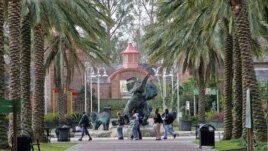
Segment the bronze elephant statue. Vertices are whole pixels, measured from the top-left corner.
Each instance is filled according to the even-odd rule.
[[[109,130],[109,126],[111,114],[107,112],[95,113],[97,112],[92,112],[90,116],[91,124],[93,127],[93,129],[98,130],[99,126],[102,125],[103,125],[103,130]]]

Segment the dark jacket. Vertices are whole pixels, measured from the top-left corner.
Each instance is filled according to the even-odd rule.
[[[124,120],[123,116],[119,116],[117,120],[119,126],[123,126],[124,124]]]
[[[85,114],[84,114],[79,122],[79,125],[85,127],[89,126],[89,119],[87,115]]]
[[[168,113],[170,112],[166,112],[162,114],[163,122],[164,125],[172,124],[173,120],[173,117]]]
[[[156,114],[155,115],[153,118],[154,120],[154,123],[163,123],[163,121],[160,114],[158,113]]]

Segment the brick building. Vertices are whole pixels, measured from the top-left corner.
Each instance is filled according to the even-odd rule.
[[[99,75],[103,75],[105,70],[108,76],[107,77],[101,76],[96,76],[97,71],[94,70],[95,76],[93,76],[93,70],[91,67],[91,72],[86,77],[85,75],[85,71],[76,70],[74,73],[73,80],[69,87],[65,91],[66,96],[65,99],[65,112],[68,113],[78,111],[80,112],[85,106],[85,100],[77,98],[81,90],[85,88],[85,77],[89,79],[86,83],[87,88],[88,92],[92,84],[92,91],[94,96],[98,96],[98,85],[99,87],[99,93],[100,99],[106,99],[104,100],[126,98],[130,96],[126,88],[126,79],[130,78],[134,76],[143,79],[148,72],[145,70],[146,66],[139,65],[139,52],[133,47],[132,43],[128,43],[127,48],[121,53],[123,62],[121,65],[117,65],[113,67],[107,67],[99,68]],[[46,75],[45,90],[45,100],[46,108],[47,112],[55,112],[56,110],[57,91],[54,89],[53,76],[53,71],[51,71]],[[80,56],[84,56],[81,53]]]

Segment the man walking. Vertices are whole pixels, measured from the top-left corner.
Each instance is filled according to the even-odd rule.
[[[89,124],[89,119],[87,115],[86,116],[86,112],[83,112],[82,118],[80,119],[79,124],[82,128],[82,134],[80,139],[77,140],[82,141],[82,139],[84,135],[88,135],[89,138],[88,141],[91,141],[92,139],[87,129],[87,128]]]
[[[118,140],[123,140],[124,138],[123,133],[124,119],[120,112],[117,113],[118,118],[117,121],[118,125],[117,130]]]
[[[169,110],[167,109],[165,109],[165,111],[162,115],[164,130],[164,135],[163,139],[167,139],[167,136],[169,132],[172,136],[173,134],[174,140],[176,137],[176,133],[173,131],[172,126],[173,118],[171,114],[169,114]]]

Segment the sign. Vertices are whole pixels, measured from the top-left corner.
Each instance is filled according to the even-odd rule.
[[[189,110],[190,108],[190,102],[188,101],[186,101],[186,110]]]
[[[127,88],[127,84],[126,86],[127,82],[126,80],[120,80],[120,91],[122,98],[130,98],[131,96],[132,95],[128,92]]]
[[[251,105],[250,96],[250,92],[249,88],[246,92],[246,118],[245,127],[248,128],[252,128],[251,121]]]
[[[0,99],[0,113],[9,113],[13,112],[13,102],[10,100]],[[21,102],[19,99],[17,102],[17,112],[20,112],[21,110]]]
[[[205,90],[205,94],[208,95],[217,95],[217,89],[213,88],[206,88]],[[198,89],[194,89],[194,91],[193,89],[194,95],[199,95],[199,90]]]

